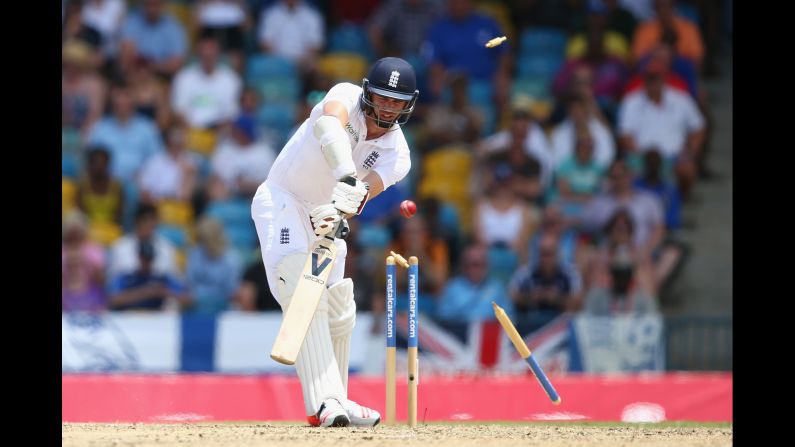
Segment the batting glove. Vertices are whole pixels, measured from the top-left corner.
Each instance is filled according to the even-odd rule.
[[[310,213],[310,216],[314,231],[317,236],[324,236],[332,231],[335,225],[342,220],[339,210],[335,206],[334,204],[326,204],[315,207]]]
[[[360,214],[366,203],[369,197],[369,185],[357,179],[354,186],[344,182],[338,182],[335,186],[332,195],[332,202],[337,210],[345,214]]]

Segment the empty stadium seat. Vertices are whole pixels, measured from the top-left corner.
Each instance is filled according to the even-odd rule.
[[[260,109],[257,116],[258,125],[274,130],[278,133],[279,146],[288,138],[289,132],[293,129],[295,122],[296,108],[293,104],[273,103],[266,103]]]
[[[190,202],[167,199],[164,199],[159,201],[157,205],[159,220],[161,224],[187,228],[192,225],[194,218],[194,209]]]
[[[326,54],[321,57],[318,62],[318,70],[334,82],[350,82],[359,85],[366,74],[368,67],[368,62],[363,56],[353,53],[340,52]]]
[[[262,98],[265,103],[286,103],[291,104],[298,101],[301,89],[300,80],[294,77],[265,77],[251,81],[251,85],[255,88]]]
[[[188,245],[190,241],[189,233],[185,227],[181,226],[166,224],[159,224],[157,230],[157,234],[166,239],[179,249],[185,249]]]
[[[77,156],[74,154],[62,151],[62,176],[63,176],[75,179],[78,177],[80,169],[79,168],[79,162]]]
[[[472,207],[469,188],[469,182],[472,169],[472,153],[464,147],[452,145],[433,150],[424,157],[422,167],[422,176],[417,189],[417,193],[420,198],[434,197],[443,202],[450,204],[455,207],[461,223],[462,231],[467,233],[471,227],[471,211]]]
[[[253,226],[253,222],[251,218],[251,202],[246,199],[230,199],[222,201],[216,201],[209,204],[205,212],[209,216],[214,218],[220,222],[223,226],[231,225],[248,224]]]
[[[507,284],[518,266],[518,255],[509,248],[507,247],[493,246],[488,249],[489,275],[499,280],[504,284]]]
[[[522,32],[520,36],[520,53],[524,55],[533,54],[542,54],[540,53],[550,54],[563,55],[566,47],[567,37],[566,32],[554,28],[540,27],[538,28],[531,28]]]
[[[215,131],[208,129],[191,128],[187,134],[187,146],[188,148],[201,154],[207,156],[211,155],[215,149],[217,137]]]
[[[358,54],[368,60],[373,59],[373,51],[367,34],[364,28],[353,24],[345,24],[333,29],[330,34],[327,52],[342,52]]]
[[[539,78],[545,78],[551,80],[562,66],[565,58],[561,55],[550,55],[540,54],[538,55],[527,55],[521,56],[517,62],[518,69],[516,74],[520,77],[531,76]]]
[[[245,78],[247,82],[252,83],[268,77],[273,78],[294,78],[298,77],[295,65],[291,60],[279,56],[264,54],[255,54],[247,58],[245,72]]]
[[[535,99],[547,99],[551,97],[550,86],[550,80],[545,77],[540,77],[528,76],[514,79],[511,91],[511,96],[521,95],[525,95]]]
[[[72,180],[66,177],[62,177],[62,217],[77,208],[77,204],[76,202],[77,198],[77,187],[76,183]]]

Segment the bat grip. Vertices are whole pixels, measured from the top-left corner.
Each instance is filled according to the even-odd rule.
[[[341,238],[343,239],[347,236],[349,229],[344,223],[344,215],[341,211],[339,216],[343,219],[336,224],[332,232],[325,236],[327,238],[333,240],[337,238]],[[338,180],[351,186],[356,186],[356,178],[352,176],[345,176]],[[333,234],[333,236],[329,235]]]

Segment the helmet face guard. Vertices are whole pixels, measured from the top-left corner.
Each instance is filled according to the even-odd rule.
[[[382,88],[371,85],[368,79],[364,77],[362,85],[362,93],[360,97],[360,107],[366,117],[375,121],[380,128],[390,129],[394,124],[403,125],[407,122],[413,111],[419,92],[417,89],[411,94]],[[399,110],[388,110],[398,114],[393,120],[387,121],[380,118],[380,112],[382,108],[374,103],[372,96],[374,94],[389,98],[407,101],[406,106]]]

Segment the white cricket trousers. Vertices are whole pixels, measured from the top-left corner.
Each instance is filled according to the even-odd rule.
[[[252,203],[251,211],[260,243],[270,291],[283,309],[291,297],[281,297],[279,293],[280,274],[297,278],[309,253],[309,248],[318,238],[313,231],[308,209],[290,193],[274,185],[270,185],[267,180],[259,186]],[[307,417],[315,415],[323,401],[330,398],[335,398],[341,401],[347,397],[333,349],[329,327],[328,308],[328,297],[324,296],[313,319],[295,365],[301,384]],[[329,287],[343,280],[347,247],[344,240],[336,239],[337,256],[327,281]],[[287,271],[279,272],[279,265],[288,255],[292,255],[289,262],[284,262],[292,267]],[[295,258],[300,253],[300,259]]]

